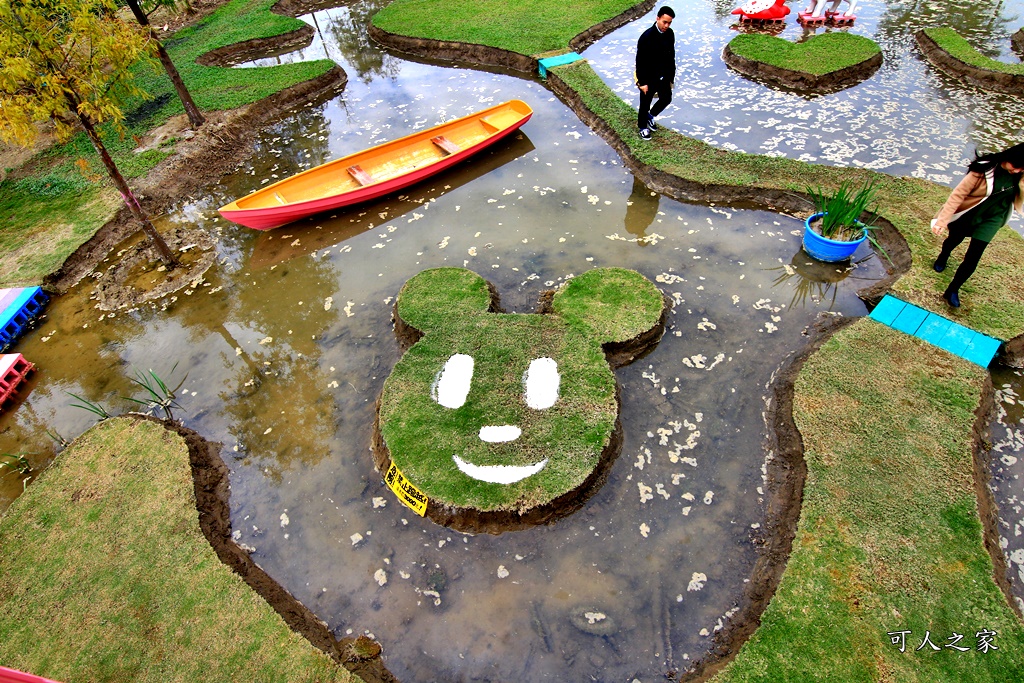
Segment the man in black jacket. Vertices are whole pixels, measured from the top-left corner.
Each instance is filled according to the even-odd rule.
[[[656,128],[654,117],[661,113],[671,101],[671,89],[675,75],[674,35],[670,27],[676,13],[668,6],[663,6],[658,11],[655,24],[645,31],[638,40],[637,46],[635,75],[637,85],[640,91],[640,103],[638,113],[639,136],[646,141],[652,138],[652,131]],[[656,94],[659,102],[650,107]]]

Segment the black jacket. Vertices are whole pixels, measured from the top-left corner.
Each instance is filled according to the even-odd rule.
[[[636,62],[636,76],[638,85],[650,85],[661,78],[665,78],[670,82],[674,81],[676,69],[675,65],[674,34],[671,28],[662,33],[653,25],[642,34],[637,43]]]

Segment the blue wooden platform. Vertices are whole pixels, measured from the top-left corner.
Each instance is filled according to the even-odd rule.
[[[539,73],[542,78],[546,78],[548,69],[556,66],[560,66],[574,62],[582,58],[577,52],[569,52],[563,54],[545,58],[539,60]]]
[[[889,295],[885,295],[869,316],[873,320],[937,346],[953,354],[987,368],[1002,342],[996,339],[977,332],[955,322]]]
[[[39,286],[26,288],[0,289],[0,351],[7,351],[41,312],[48,300],[47,296]]]

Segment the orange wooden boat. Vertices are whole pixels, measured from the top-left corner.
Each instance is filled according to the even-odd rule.
[[[219,209],[223,218],[257,230],[271,229],[314,214],[366,201],[399,190],[449,168],[519,129],[532,115],[532,109],[521,100],[512,100],[470,115],[334,160],[260,189]]]

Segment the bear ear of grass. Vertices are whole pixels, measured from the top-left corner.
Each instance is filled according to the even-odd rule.
[[[399,317],[409,325],[424,332],[446,327],[453,317],[469,316],[485,313],[491,308],[491,292],[485,279],[473,272],[462,268],[445,267],[424,270],[408,280],[399,292],[396,306]]]
[[[552,303],[553,311],[572,326],[592,332],[602,344],[627,342],[650,330],[658,324],[665,304],[661,291],[648,279],[636,271],[620,268],[597,268],[572,278],[555,293]]]

